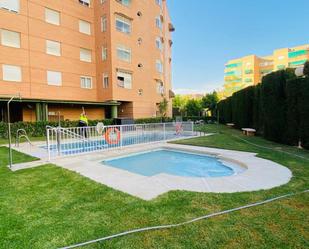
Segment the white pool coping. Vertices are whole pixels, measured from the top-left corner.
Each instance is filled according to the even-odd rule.
[[[98,152],[84,155],[57,159],[51,162],[63,168],[73,171],[94,181],[145,200],[150,200],[160,195],[173,190],[181,190],[199,192],[228,193],[263,190],[270,189],[288,183],[292,176],[291,170],[275,162],[257,157],[255,153],[244,152],[203,147],[163,143],[155,143],[153,144],[139,145],[115,150]],[[145,176],[102,164],[102,161],[112,158],[161,148],[177,150],[182,150],[202,154],[213,155],[225,160],[236,163],[248,169],[236,175],[221,177],[185,177],[166,174],[164,173],[153,176]],[[34,167],[39,163],[33,163]]]

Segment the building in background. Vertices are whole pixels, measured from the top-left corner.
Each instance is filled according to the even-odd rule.
[[[230,96],[235,92],[252,85],[255,85],[261,82],[263,76],[275,71],[284,69],[289,68],[293,68],[298,67],[304,64],[309,58],[309,44],[304,45],[292,48],[286,48],[274,50],[273,54],[269,56],[259,57],[255,55],[251,55],[229,61],[225,66],[224,77],[225,83],[223,87],[223,90],[219,93],[222,98]]]
[[[57,120],[59,112],[61,119],[77,120],[83,106],[90,119],[99,119],[115,117],[127,117],[136,118],[157,116],[158,112],[158,105],[164,97],[169,101],[169,116],[172,112],[171,71],[171,48],[172,44],[171,33],[174,29],[169,16],[166,1],[162,0],[62,0],[0,0],[0,7],[0,121],[5,120],[6,114],[5,104],[8,97],[20,93],[22,97],[21,102],[13,102],[12,107],[12,121],[22,120],[26,121]]]

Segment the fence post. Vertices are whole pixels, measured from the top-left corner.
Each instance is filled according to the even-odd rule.
[[[194,136],[194,124],[195,123],[191,122],[191,130],[192,134],[190,135]]]
[[[163,123],[163,128],[164,140],[166,140],[166,125],[167,124]]]
[[[58,156],[62,155],[61,154],[61,134],[60,127],[57,127],[56,134],[57,148],[58,152]]]
[[[122,149],[123,145],[123,127],[124,126],[120,125],[120,146]]]
[[[51,130],[47,129],[47,142],[48,156],[48,160],[49,162],[51,158],[50,151],[50,132],[49,131]]]

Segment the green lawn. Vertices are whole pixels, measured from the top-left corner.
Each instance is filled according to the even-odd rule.
[[[75,173],[50,165],[12,173],[5,166],[7,162],[7,151],[3,146],[0,150],[0,248],[56,248],[74,243],[81,242],[139,227],[178,222],[214,212],[235,207],[287,193],[309,189],[309,161],[285,154],[279,151],[286,151],[309,158],[309,153],[291,147],[275,144],[256,137],[246,139],[264,146],[276,148],[278,152],[262,149],[248,144],[233,136],[239,136],[243,138],[240,132],[220,126],[210,125],[202,128],[208,131],[217,132],[215,136],[197,138],[184,141],[181,143],[257,152],[260,156],[280,163],[290,168],[294,176],[290,183],[270,190],[244,193],[224,194],[197,193],[182,191],[174,191],[163,195],[152,201],[144,201],[93,182]],[[84,248],[265,248],[309,248],[309,194],[307,193],[264,205],[197,222],[193,224],[173,229],[136,234],[89,246]],[[14,159],[19,162],[33,159],[15,152]]]

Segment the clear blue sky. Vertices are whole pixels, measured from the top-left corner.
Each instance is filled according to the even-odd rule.
[[[223,85],[223,75],[224,65],[228,60],[250,54],[256,54],[261,56],[271,54],[273,49],[285,47],[291,47],[304,44],[309,43],[309,0],[192,0],[188,1],[182,0],[167,0],[171,17],[176,30],[173,35],[173,89],[188,92],[192,90],[199,92],[210,91]]]

